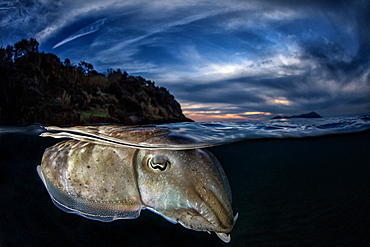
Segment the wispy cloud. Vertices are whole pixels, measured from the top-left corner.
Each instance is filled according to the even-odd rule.
[[[99,72],[109,68],[121,68],[130,74],[139,75],[155,81],[157,85],[164,86],[179,100],[189,118],[201,119],[204,115],[209,119],[244,119],[268,117],[272,114],[292,114],[314,110],[325,116],[333,115],[354,114],[369,111],[370,103],[369,73],[370,39],[368,34],[369,26],[369,5],[364,1],[340,1],[335,4],[329,1],[277,1],[273,0],[255,1],[205,1],[193,0],[125,1],[113,0],[71,1],[63,0],[50,2],[39,0],[26,4],[20,1],[0,5],[0,26],[3,34],[0,38],[0,45],[5,45],[25,37],[36,37],[41,43],[41,47],[57,53],[62,59],[67,57],[76,62],[83,60],[91,62]],[[93,34],[92,39],[81,38]]]
[[[120,39],[120,42],[111,42],[115,45],[111,45],[108,49],[106,49],[101,53],[110,54],[115,54],[119,51],[126,49],[135,49],[139,46],[154,41],[148,41],[148,38],[160,33],[168,32],[172,28],[180,26],[189,24],[196,21],[216,15],[224,11],[225,10],[211,10],[213,11],[204,12],[181,18],[171,17],[174,19],[166,19],[166,16],[172,15],[168,13],[163,15],[159,22],[159,23],[152,24],[152,20],[142,20],[144,24],[139,27],[140,35],[123,35],[115,38]],[[98,46],[100,44],[95,43],[94,46]],[[101,40],[97,42],[104,42],[104,40]],[[144,23],[147,22],[147,25]]]
[[[103,24],[104,26],[104,24],[107,19],[108,18],[104,18],[94,22],[79,30],[75,33],[53,46],[53,49],[72,41],[76,39],[93,33],[98,31]]]
[[[0,11],[5,11],[10,10],[16,8],[16,6],[14,6],[14,3],[10,1],[7,1],[0,3]]]

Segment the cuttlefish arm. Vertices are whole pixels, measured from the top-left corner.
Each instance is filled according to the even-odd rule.
[[[164,128],[152,127],[132,127],[124,126],[106,125],[104,126],[77,126],[68,128],[64,128],[53,126],[49,126],[44,129],[50,132],[45,132],[39,135],[43,137],[64,138],[68,138],[98,144],[114,146],[122,146],[134,148],[150,149],[185,150],[190,149],[205,148],[213,146],[220,145],[220,143],[195,143],[174,144],[152,143],[144,142],[150,137],[162,136],[165,135],[170,134],[170,130]]]
[[[231,237],[230,234],[228,234],[220,232],[215,232],[216,234],[223,242],[228,243],[231,241]],[[237,212],[233,220],[234,225],[237,220],[238,218],[238,213]]]

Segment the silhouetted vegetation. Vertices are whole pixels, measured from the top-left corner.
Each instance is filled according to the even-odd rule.
[[[164,87],[156,87],[155,83],[140,77],[129,76],[125,71],[109,69],[105,74],[97,72],[92,64],[82,61],[76,66],[67,58],[63,63],[56,55],[37,51],[39,44],[36,39],[28,40],[23,39],[12,46],[0,47],[0,124],[29,124],[35,122],[46,124],[64,125],[69,124],[113,123],[138,124],[186,121],[191,121],[183,115],[179,104],[169,92]]]

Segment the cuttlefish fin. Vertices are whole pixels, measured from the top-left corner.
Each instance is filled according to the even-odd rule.
[[[40,164],[37,168],[38,174],[43,182],[53,202],[57,207],[65,212],[79,215],[89,219],[104,222],[109,222],[120,219],[134,219],[140,216],[140,214],[142,207],[140,203],[131,204],[127,206],[124,202],[120,203],[116,202],[102,202],[90,200],[83,199],[76,196],[71,195],[59,188],[52,182],[48,178],[44,176]]]

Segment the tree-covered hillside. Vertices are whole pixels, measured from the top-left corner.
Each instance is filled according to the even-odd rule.
[[[68,58],[63,63],[56,55],[37,51],[39,44],[36,39],[29,40],[23,39],[12,46],[0,47],[0,124],[15,125],[23,125],[38,122],[47,125],[72,125],[100,123],[142,124],[187,121],[192,121],[183,115],[179,104],[165,88],[155,86],[154,82],[146,80],[141,77],[133,77],[120,70],[108,69],[106,75],[95,71],[93,65],[82,61],[77,65],[72,65]]]

